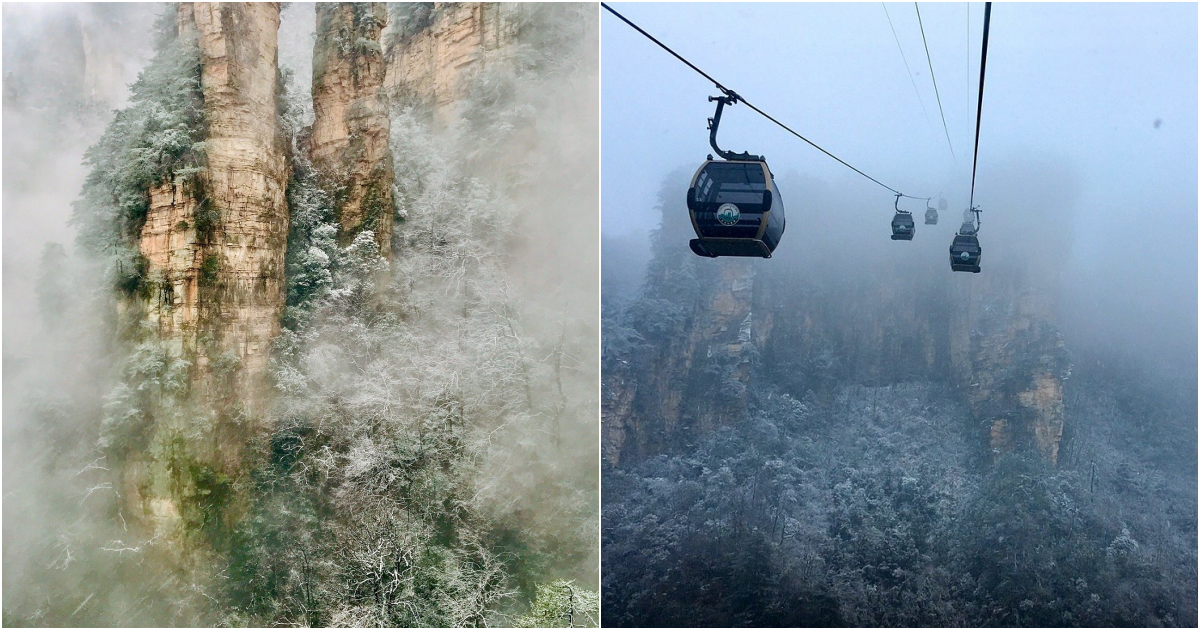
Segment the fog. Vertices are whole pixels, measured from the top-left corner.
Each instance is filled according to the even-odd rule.
[[[22,4],[6,3],[3,8],[3,190],[4,538],[5,624],[12,624],[11,605],[18,597],[27,605],[46,596],[20,578],[61,573],[81,555],[79,541],[110,542],[126,533],[109,521],[111,504],[104,492],[85,494],[99,484],[84,468],[95,459],[89,422],[58,423],[55,417],[68,409],[98,411],[97,399],[112,382],[95,371],[106,351],[92,287],[69,286],[80,270],[71,258],[75,229],[67,223],[87,173],[82,154],[101,135],[114,110],[127,104],[127,87],[152,54],[150,37],[129,37],[129,33],[147,33],[162,4]],[[117,588],[110,608],[120,610],[128,592]],[[62,255],[42,257],[49,243],[60,244]],[[54,560],[50,565],[40,562],[47,552]],[[154,576],[155,569],[147,565],[143,573]],[[84,514],[97,520],[81,523]],[[63,505],[75,508],[64,514]]]
[[[129,37],[128,33],[147,32],[162,4],[107,4],[5,3],[3,10],[4,58],[3,141],[4,357],[27,357],[37,348],[40,323],[36,315],[33,267],[47,242],[58,242],[70,247],[75,233],[67,220],[87,172],[82,163],[83,151],[100,136],[114,109],[126,104],[127,86],[150,57],[152,40],[147,37]]]
[[[460,538],[461,572],[444,557],[446,575],[465,581],[479,574],[490,599],[470,610],[454,597],[428,596],[427,625],[453,625],[488,614],[512,624],[540,588],[574,580],[572,606],[598,587],[598,427],[595,419],[598,373],[598,36],[594,6],[544,5],[519,16],[522,37],[512,55],[497,54],[463,77],[466,94],[442,125],[427,111],[392,103],[392,144],[406,220],[397,224],[392,271],[372,280],[400,316],[386,325],[346,324],[357,314],[328,296],[314,296],[304,306],[315,313],[304,343],[290,346],[312,388],[288,389],[266,423],[283,433],[310,417],[350,445],[349,456],[330,466],[368,468],[393,456],[397,443],[418,440],[412,419],[436,416],[447,395],[460,395],[467,430],[446,420],[442,436],[422,428],[420,439],[457,441],[428,469],[453,478],[436,489],[446,497],[422,508],[467,511]],[[258,625],[255,619],[374,623],[348,599],[327,588],[326,617],[293,617],[287,600],[253,618],[226,588],[229,570],[175,562],[174,551],[131,517],[115,488],[123,471],[107,462],[97,439],[131,342],[113,332],[113,289],[90,275],[75,245],[71,211],[88,174],[82,158],[128,100],[128,88],[152,57],[154,17],[170,7],[160,4],[4,5],[4,385],[4,587],[4,623],[55,625]],[[288,3],[281,12],[279,63],[291,76],[293,111],[302,124],[312,123],[310,86],[315,20],[313,5]],[[430,529],[395,527],[396,505],[343,486],[336,500],[360,502],[334,510],[339,519],[358,520],[411,542]],[[269,534],[253,538],[251,552],[267,559],[253,568],[285,566],[317,536],[271,548],[280,539]],[[318,555],[330,570],[320,575],[284,568],[293,579],[340,584],[345,566],[328,546]],[[246,526],[285,529],[296,514],[271,503],[275,497],[254,497],[267,515]],[[325,400],[336,389],[360,408],[335,420]],[[356,528],[326,522],[307,526],[352,545]],[[330,220],[299,193],[291,211],[317,223]],[[372,406],[388,408],[389,426],[367,430],[360,424]],[[385,347],[363,377],[359,352],[374,343]],[[305,501],[305,494],[333,490],[294,486],[286,500]],[[335,273],[353,267],[336,252]],[[473,537],[490,537],[475,558]],[[313,251],[317,243],[308,234],[299,251]],[[145,459],[133,466],[155,465],[149,448]],[[594,596],[580,618],[594,615]]]
[[[1059,322],[1074,349],[1106,348],[1195,382],[1197,254],[1197,11],[1193,4],[1005,4],[993,5],[975,199],[982,210],[983,275],[1007,259],[1033,259],[1045,274],[1036,281],[1055,283]],[[761,265],[785,265],[797,249],[859,252],[905,265],[927,255],[939,273],[948,273],[944,254],[969,198],[983,4],[952,3],[922,4],[921,14],[953,154],[948,146],[913,5],[888,4],[896,37],[880,4],[613,4],[614,8],[752,103],[871,176],[911,196],[944,196],[950,205],[938,226],[920,226],[912,244],[887,240],[892,194],[825,156],[741,105],[725,109],[719,141],[723,149],[766,155],[788,207],[788,228],[775,259]],[[688,177],[710,149],[704,120],[714,112],[706,97],[718,93],[708,82],[608,13],[602,18],[602,233],[607,251],[647,251],[647,234],[660,223],[657,194],[669,173]],[[635,286],[644,257],[605,256],[605,289]],[[856,263],[846,257],[820,270],[834,275]],[[686,214],[681,197],[662,211]],[[905,199],[901,208],[922,210],[922,202]],[[910,81],[896,38],[913,73]]]

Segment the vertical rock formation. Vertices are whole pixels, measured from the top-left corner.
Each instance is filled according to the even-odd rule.
[[[478,2],[440,3],[411,3],[403,20],[392,26],[387,58],[384,88],[390,96],[403,100],[419,99],[432,106],[437,115],[444,120],[462,95],[472,73],[481,67],[489,53],[511,55],[519,35],[522,12],[530,10],[519,3],[482,3]]]
[[[955,312],[951,342],[959,384],[967,393],[975,421],[986,430],[987,446],[994,458],[1016,449],[1035,451],[1051,463],[1056,463],[1064,426],[1063,382],[1070,374],[1070,363],[1061,334],[1048,318],[1047,292],[1036,288],[1021,274],[999,269],[990,278],[955,287],[955,294],[963,308]]]
[[[752,309],[757,260],[731,259],[698,261],[706,273],[696,285],[695,261],[687,260],[682,268],[668,267],[647,282],[652,286],[695,287],[692,298],[672,307],[661,302],[639,313],[640,329],[657,331],[646,338],[642,356],[635,362],[606,362],[602,403],[603,447],[605,458],[615,465],[624,459],[635,461],[654,454],[680,440],[689,441],[744,416],[748,407],[747,389],[759,359],[757,320]],[[652,365],[648,372],[639,372]]]
[[[277,32],[280,18],[278,3],[187,3],[177,6],[177,35],[198,41],[204,119],[203,156],[199,168],[176,174],[175,179],[150,190],[149,209],[137,241],[146,281],[145,316],[172,353],[191,363],[187,400],[174,401],[176,412],[147,417],[147,446],[130,453],[121,470],[121,499],[148,518],[157,530],[190,535],[201,529],[218,538],[237,517],[239,501],[232,482],[242,474],[242,454],[259,414],[271,341],[278,334],[285,295],[284,263],[289,222],[286,194],[289,170],[285,141],[278,120]]]
[[[201,82],[207,131],[205,139],[206,166],[192,178],[181,178],[152,190],[150,208],[139,244],[156,284],[150,302],[150,320],[157,325],[160,335],[204,369],[221,354],[233,352],[248,379],[262,372],[266,365],[270,341],[279,331],[279,313],[284,301],[284,260],[288,222],[285,194],[289,174],[283,139],[277,120],[277,57],[278,3],[184,3],[178,8],[178,26],[181,36],[198,38],[202,65]]]
[[[284,301],[284,262],[288,224],[286,189],[288,178],[285,144],[277,119],[278,93],[277,37],[280,7],[278,3],[195,3],[195,20],[199,33],[203,67],[202,82],[208,131],[206,143],[208,164],[204,193],[218,215],[212,237],[217,251],[214,315],[214,328],[225,347],[235,349],[250,373],[265,368],[270,340],[279,332],[279,313]]]
[[[909,381],[941,382],[956,387],[972,412],[963,422],[983,453],[995,457],[1013,450],[1031,451],[1056,464],[1064,427],[1063,383],[1071,367],[1062,337],[1054,324],[1057,281],[1047,268],[1016,255],[992,264],[980,275],[951,274],[942,260],[911,260],[903,267],[885,261],[872,266],[868,275],[818,267],[820,257],[783,266],[773,261],[691,260],[680,245],[689,237],[684,213],[666,212],[657,259],[651,263],[643,299],[630,310],[630,324],[644,338],[616,362],[605,356],[602,445],[609,463],[632,462],[699,440],[705,432],[745,417],[747,384],[764,379],[796,398],[828,395],[838,383],[855,382],[878,386]],[[668,194],[663,208],[672,208],[674,194]]]
[[[333,194],[341,226],[340,240],[346,245],[362,230],[373,230],[383,256],[390,255],[394,206],[392,188],[394,180],[393,161],[389,145],[390,123],[381,91],[384,79],[384,61],[379,37],[388,20],[383,3],[323,3],[316,6],[316,43],[314,47],[312,92],[315,115],[311,139],[311,153],[313,164],[321,174],[323,186]]]
[[[758,350],[755,345],[754,314],[752,308],[756,270],[755,261],[746,259],[727,259],[718,262],[719,267],[706,282],[708,286],[685,350],[685,361],[703,374],[686,393],[687,397],[699,402],[686,409],[676,400],[664,418],[672,426],[683,423],[689,431],[707,432],[743,416],[747,407],[747,389]]]

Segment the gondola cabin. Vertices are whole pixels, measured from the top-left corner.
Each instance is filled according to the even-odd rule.
[[[973,234],[965,234],[959,233],[955,237],[949,250],[951,267],[953,271],[980,273],[981,249],[977,236]]]
[[[938,212],[935,208],[931,207],[927,207],[927,209],[925,212],[925,221],[924,221],[926,225],[936,225],[938,222]]]
[[[907,212],[897,212],[894,217],[891,223],[892,233],[891,240],[912,240],[915,232],[915,222],[913,221],[912,214]]]
[[[691,240],[689,244],[695,254],[706,257],[733,256],[770,258],[779,243],[785,228],[784,205],[766,161],[746,160],[709,160],[704,162],[694,175],[687,193],[687,205],[693,227],[698,238]]]

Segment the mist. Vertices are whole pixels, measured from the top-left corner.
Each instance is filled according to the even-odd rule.
[[[246,445],[253,468],[243,483],[248,517],[235,527],[160,535],[138,522],[116,489],[120,464],[108,458],[110,417],[156,417],[116,394],[125,386],[170,400],[162,385],[184,366],[152,343],[132,344],[116,326],[119,301],[104,274],[107,263],[81,253],[71,217],[88,173],[82,158],[129,99],[129,86],[152,59],[156,17],[173,5],[4,5],[4,110],[5,483],[4,616],[5,625],[264,625],[268,623],[422,625],[498,624],[545,625],[569,607],[578,623],[597,622],[598,552],[597,356],[598,318],[598,31],[594,6],[566,5],[527,11],[520,18],[521,42],[466,74],[461,101],[442,114],[401,99],[390,104],[398,218],[391,262],[371,253],[368,238],[341,248],[328,237],[335,229],[328,201],[313,186],[306,158],[297,156],[290,209],[289,290],[316,277],[315,289],[289,300],[271,367],[276,393],[261,434]],[[284,125],[295,131],[312,122],[311,82],[315,16],[312,4],[286,4],[281,14],[279,60],[287,93]],[[382,588],[417,601],[386,618],[354,592],[373,552],[422,557],[420,580],[399,576]],[[213,548],[187,561],[199,533]],[[136,383],[147,361],[166,372]],[[377,296],[369,310],[353,298],[365,291]],[[290,449],[286,467],[275,458],[280,444]],[[338,504],[328,517],[313,506]],[[415,8],[391,7],[393,17]]]
[[[87,173],[82,154],[102,133],[114,109],[126,105],[127,87],[151,55],[151,39],[128,34],[148,32],[161,4],[7,4],[3,7],[4,51],[3,139],[4,413],[4,623],[14,624],[13,605],[32,612],[45,609],[42,603],[71,589],[31,587],[27,579],[47,578],[52,583],[80,558],[97,559],[96,568],[115,569],[106,559],[121,553],[98,550],[126,535],[112,510],[111,491],[100,487],[105,483],[94,475],[104,463],[95,449],[93,422],[98,422],[99,400],[112,384],[102,318],[95,315],[106,301],[82,279],[91,277],[86,265],[75,256],[74,229],[68,222]],[[120,621],[140,596],[118,585],[110,590],[112,619]],[[95,414],[90,421],[70,416],[81,409]],[[90,555],[80,551],[80,543],[94,545]],[[125,575],[133,586],[133,575],[117,569],[111,575]]]
[[[612,15],[602,15],[603,477],[602,543],[605,625],[624,627],[723,626],[778,627],[1057,627],[1194,625],[1196,617],[1197,69],[1196,6],[1152,4],[993,4],[973,203],[980,207],[981,274],[951,272],[946,253],[970,202],[983,4],[921,3],[920,13],[937,84],[936,93],[912,4],[800,4],[627,4],[612,6],[726,87],[874,179],[916,198],[900,198],[740,105],[725,106],[717,142],[723,150],[765,155],[786,210],[787,228],[770,259],[697,258],[687,245],[695,236],[684,200],[691,178],[711,150],[705,120],[713,115],[715,87]],[[912,241],[889,239],[896,204],[917,219]],[[936,225],[925,225],[926,197],[947,203]]]
[[[162,4],[99,4],[11,3],[4,5],[4,203],[5,357],[30,357],[39,345],[40,317],[36,314],[33,273],[45,243],[56,242],[71,248],[74,232],[67,220],[87,172],[82,162],[84,150],[100,136],[113,110],[126,104],[127,88],[152,53],[149,38],[126,38],[127,33],[148,31]]]
[[[1132,357],[1158,372],[1177,373],[1183,382],[1195,382],[1196,313],[1197,55],[1193,6],[1157,4],[1023,4],[993,6],[975,198],[983,211],[980,237],[989,263],[1034,257],[1049,277],[1057,277],[1061,326],[1076,347],[1101,347]],[[913,7],[887,6],[920,94],[915,94],[883,9],[875,4],[613,5],[617,9],[718,80],[818,144],[880,181],[909,195],[943,197],[950,203],[938,226],[920,226],[908,249],[886,240],[893,199],[890,193],[842,166],[743,107],[727,108],[721,125],[721,148],[765,154],[779,182],[790,215],[786,237],[770,266],[784,266],[791,250],[815,251],[821,242],[846,253],[850,235],[838,225],[857,228],[856,254],[918,257],[917,249],[942,258],[969,198],[983,4],[965,4],[930,4],[921,11],[954,156],[947,145]],[[641,248],[660,218],[654,200],[663,178],[677,168],[693,169],[710,150],[704,122],[714,108],[705,98],[716,93],[706,81],[608,14],[604,18],[602,237]],[[813,199],[812,184],[846,202],[835,218],[826,200]],[[605,276],[626,274],[626,257],[605,257]],[[923,210],[922,201],[904,200],[901,208]],[[663,212],[683,212],[682,197]],[[806,177],[789,187],[791,171]]]

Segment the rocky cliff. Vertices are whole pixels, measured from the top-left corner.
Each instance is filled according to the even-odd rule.
[[[1064,428],[1063,386],[1071,371],[1070,360],[1061,334],[1054,324],[1046,297],[1049,289],[1030,281],[1027,270],[994,273],[990,277],[954,286],[956,299],[965,307],[955,312],[950,340],[957,383],[967,394],[975,421],[986,430],[987,447],[994,459],[1015,449],[1036,451],[1051,463],[1056,463]]]
[[[530,10],[519,3],[398,3],[397,10],[399,14],[389,29],[384,89],[392,98],[402,102],[412,100],[430,105],[442,119],[449,116],[455,102],[462,96],[472,72],[477,70],[493,55],[498,63],[513,53],[519,35],[522,12]]]
[[[688,237],[685,215],[667,214],[641,299],[629,307],[626,322],[642,338],[623,353],[605,358],[602,450],[610,463],[634,462],[693,442],[711,429],[745,420],[752,388],[769,384],[798,399],[829,396],[836,384],[849,381],[878,386],[919,380],[951,385],[969,404],[972,416],[962,421],[981,452],[992,459],[1014,449],[1033,450],[1055,463],[1064,427],[1063,380],[1069,376],[1070,360],[1054,322],[1056,279],[1048,273],[1034,277],[1034,261],[1000,260],[978,275],[951,274],[942,260],[896,265],[887,259],[862,261],[863,270],[849,272],[828,261],[697,259],[682,248]],[[672,208],[670,193],[664,207]]]
[[[382,254],[391,255],[394,174],[385,75],[403,78],[409,94],[447,105],[461,94],[463,73],[487,51],[508,43],[509,23],[520,9],[490,4],[432,6],[428,22],[407,24],[406,36],[397,40],[385,58],[381,44],[389,16],[381,3],[336,3],[317,6],[312,85],[314,118],[311,130],[299,132],[299,156],[282,130],[283,80],[278,64],[279,3],[183,3],[176,8],[175,29],[179,40],[193,42],[199,51],[199,126],[192,130],[195,166],[176,165],[146,191],[146,214],[129,235],[136,249],[130,286],[122,308],[128,326],[147,322],[168,353],[167,362],[187,371],[180,401],[156,413],[146,437],[147,452],[131,456],[119,483],[127,500],[160,524],[235,523],[241,507],[231,484],[244,474],[243,452],[262,422],[269,394],[266,369],[273,340],[279,335],[286,290],[285,265],[289,231],[288,187],[294,163],[310,156],[317,184],[326,191],[339,225],[339,241],[345,246],[362,230],[372,230]],[[222,494],[220,505],[208,505],[202,497]],[[418,65],[430,73],[419,79]]]
[[[383,254],[390,255],[394,204],[392,186],[394,181],[393,162],[389,145],[390,123],[382,92],[385,68],[380,36],[387,23],[387,13],[383,3],[324,3],[316,7],[316,42],[313,52],[312,96],[315,115],[311,137],[311,153],[313,164],[321,174],[323,187],[332,192],[341,226],[340,241],[346,245],[362,230],[372,230]]]
[[[250,380],[258,377],[266,366],[270,341],[279,331],[279,312],[283,304],[284,260],[288,222],[285,194],[289,170],[277,117],[278,89],[276,57],[279,4],[185,3],[178,8],[178,29],[181,37],[197,37],[201,54],[201,80],[206,126],[203,166],[198,173],[182,174],[150,191],[150,206],[139,242],[140,252],[148,262],[152,289],[148,301],[149,319],[166,341],[202,370],[220,355],[231,351]]]
[[[197,3],[177,6],[176,37],[197,43],[204,120],[198,166],[177,170],[168,180],[148,190],[148,208],[135,240],[142,263],[142,289],[126,297],[125,317],[146,320],[166,353],[139,349],[125,369],[132,386],[142,390],[139,355],[167,372],[154,378],[160,400],[137,416],[145,427],[110,428],[104,442],[123,458],[117,486],[126,508],[158,533],[170,532],[184,540],[201,531],[212,535],[236,520],[239,502],[232,483],[244,473],[243,455],[251,436],[263,421],[267,393],[266,370],[271,343],[279,331],[284,295],[284,260],[289,219],[285,196],[290,169],[277,116],[279,85],[276,59],[279,4]]]

